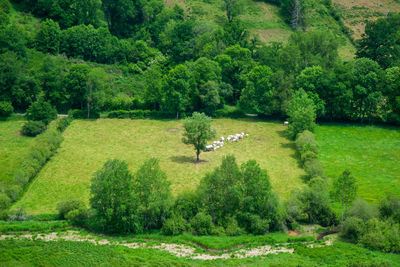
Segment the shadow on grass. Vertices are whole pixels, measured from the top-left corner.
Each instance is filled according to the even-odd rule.
[[[202,160],[196,161],[195,157],[185,156],[172,156],[170,157],[171,161],[172,161],[176,163],[192,163],[197,164],[204,163],[208,162],[206,160]]]

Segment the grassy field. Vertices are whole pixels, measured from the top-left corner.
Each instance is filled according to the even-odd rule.
[[[214,120],[213,124],[217,130],[219,136],[225,136],[243,131],[249,133],[250,137],[239,142],[226,144],[222,149],[215,152],[202,153],[200,157],[202,162],[198,164],[194,164],[195,156],[193,147],[181,143],[182,127],[182,121],[136,120],[100,119],[96,121],[75,120],[64,133],[64,140],[57,154],[47,163],[31,185],[23,197],[15,206],[19,207],[24,206],[29,213],[37,214],[44,213],[54,213],[56,205],[59,201],[74,198],[88,202],[90,181],[94,172],[101,168],[107,159],[116,158],[127,161],[131,170],[135,172],[145,160],[151,157],[159,158],[162,169],[166,172],[174,194],[188,190],[194,190],[204,175],[220,164],[223,156],[229,154],[235,155],[240,164],[250,159],[256,159],[262,167],[268,170],[273,187],[283,198],[287,197],[292,190],[302,185],[301,176],[305,173],[298,166],[295,156],[294,145],[283,136],[284,127],[280,123],[262,122],[250,119],[242,120],[222,119]]]
[[[15,171],[20,165],[22,161],[29,151],[29,147],[35,138],[29,137],[25,137],[20,135],[20,131],[25,121],[21,118],[15,118],[5,121],[0,121],[0,183],[9,184],[13,182],[13,175]]]
[[[326,175],[330,177],[337,177],[344,169],[348,168],[357,179],[359,184],[359,196],[370,201],[375,201],[382,198],[388,193],[390,193],[400,197],[400,133],[399,128],[375,126],[360,126],[329,124],[317,127],[316,133],[317,141],[320,147],[320,159],[322,164],[325,168]]]
[[[57,242],[10,240],[8,241],[0,241],[0,265],[3,266],[399,266],[400,256],[395,254],[383,253],[372,251],[350,244],[340,242],[336,242],[333,246],[317,248],[297,247],[293,254],[285,253],[273,254],[263,257],[259,257],[240,259],[216,260],[194,260],[176,257],[166,252],[153,249],[132,249],[120,246],[96,245],[86,242],[69,242],[67,241]]]
[[[339,11],[345,25],[350,28],[353,32],[353,38],[359,39],[364,32],[366,23],[366,21],[384,17],[389,12],[400,12],[400,2],[395,0],[332,0],[336,7]]]

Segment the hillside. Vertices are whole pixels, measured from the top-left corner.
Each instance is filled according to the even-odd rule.
[[[340,15],[345,25],[353,31],[352,35],[354,39],[359,39],[364,32],[366,23],[366,21],[371,20],[375,20],[382,17],[386,16],[388,12],[400,12],[400,2],[395,0],[332,0],[336,8],[340,11]]]

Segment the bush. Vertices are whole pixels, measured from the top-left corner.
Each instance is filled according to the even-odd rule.
[[[37,121],[41,121],[46,125],[50,123],[53,120],[57,118],[57,111],[49,102],[45,102],[40,100],[39,101],[32,103],[30,107],[27,109],[26,113],[26,117],[28,120]]]
[[[70,124],[72,120],[70,117],[63,117],[65,118],[61,118],[57,123],[57,130],[61,132],[63,132]]]
[[[0,193],[0,211],[5,210],[8,208],[11,203],[11,201],[9,197],[8,197],[6,193]]]
[[[295,140],[297,150],[302,154],[307,151],[310,151],[314,153],[314,154],[318,154],[318,145],[315,140],[314,134],[311,132],[307,130],[305,130],[297,135],[296,142]]]
[[[219,109],[215,111],[215,118],[231,118],[233,119],[246,117],[245,113],[240,109],[236,108],[232,110],[220,109]]]
[[[307,173],[309,179],[315,178],[318,177],[324,177],[324,172],[323,167],[317,159],[313,159],[305,162],[304,165],[305,172]]]
[[[367,203],[364,199],[358,199],[353,202],[353,203],[349,210],[348,209],[347,215],[351,217],[355,217],[364,220],[362,221],[367,221],[373,218],[378,218],[379,213],[377,208],[375,205]]]
[[[13,113],[14,109],[11,103],[12,102],[4,101],[0,101],[0,117],[7,117]]]
[[[391,218],[397,222],[400,223],[400,199],[397,198],[389,195],[384,199],[380,201],[379,206],[379,211],[381,218],[385,219],[390,218]]]
[[[364,230],[364,222],[362,219],[355,217],[348,217],[343,223],[343,231],[342,235],[354,242],[357,242],[361,235],[363,234]]]
[[[29,218],[26,213],[24,208],[23,207],[14,211],[10,214],[9,215],[9,221],[24,221],[29,219]]]
[[[71,114],[74,119],[88,119],[88,113],[87,110],[82,110],[76,109],[71,111]],[[96,111],[91,110],[90,114],[90,118],[89,119],[96,119],[100,118],[100,113],[99,113]]]
[[[262,235],[267,233],[269,229],[269,221],[265,219],[261,219],[258,215],[252,215],[250,218],[250,232],[256,235]]]
[[[9,197],[12,202],[14,202],[18,199],[20,194],[21,194],[22,190],[22,188],[18,185],[12,185],[5,189],[6,194],[9,196]]]
[[[182,216],[173,215],[173,216],[165,221],[161,230],[162,234],[167,235],[179,235],[183,233],[185,231],[186,227],[186,220],[181,217]]]
[[[76,224],[80,224],[85,220],[88,218],[88,209],[84,206],[79,207],[79,208],[71,210],[65,215],[65,219],[66,219],[71,222]]]
[[[241,228],[240,228],[236,219],[232,217],[227,220],[227,224],[225,228],[225,234],[229,236],[235,236],[244,234],[246,232]]]
[[[129,110],[131,111],[123,110],[115,110],[109,112],[107,117],[110,118],[118,118],[125,119],[123,118],[140,119],[172,119],[176,117],[176,116],[177,115],[167,111],[158,111],[152,110],[154,111],[146,110]],[[185,118],[187,114],[183,113],[179,113],[181,118]]]
[[[25,123],[22,128],[22,134],[26,136],[34,137],[44,132],[46,128],[46,126],[44,122],[40,121],[29,121]]]
[[[193,233],[193,234],[198,235],[210,235],[212,232],[213,225],[211,216],[202,212],[199,212],[190,221]]]
[[[175,201],[173,209],[176,214],[180,214],[183,218],[189,221],[192,218],[198,213],[199,209],[199,201],[198,197],[195,193],[191,192],[186,192],[181,194],[180,194]]]
[[[86,209],[86,207],[84,203],[82,201],[78,200],[66,200],[68,201],[63,201],[58,203],[57,206],[57,210],[61,219],[67,219],[67,215],[72,211],[77,210],[82,210]],[[75,216],[70,215],[73,217]]]
[[[119,93],[117,96],[110,98],[107,100],[106,101],[105,106],[107,110],[130,110],[133,104],[133,98],[132,98],[127,95],[123,93]]]

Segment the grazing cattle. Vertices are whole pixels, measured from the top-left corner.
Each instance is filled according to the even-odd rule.
[[[284,123],[285,126],[288,126],[289,124],[288,120],[287,122],[286,120]]]
[[[207,145],[206,147],[206,151],[211,151],[213,149],[213,145]]]
[[[248,137],[249,135],[250,134],[246,134],[245,137]]]
[[[223,142],[225,139],[226,138],[222,137],[219,139]]]

